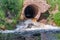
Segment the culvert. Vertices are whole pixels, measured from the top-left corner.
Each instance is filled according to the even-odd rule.
[[[24,12],[25,18],[33,18],[37,15],[38,11],[38,8],[34,5],[29,5],[25,8]]]
[[[40,14],[45,12],[51,7],[45,2],[47,1],[41,0],[33,0],[35,1],[31,0],[25,0],[23,4],[22,12],[20,18],[20,20],[31,19],[32,18],[36,18],[38,20],[40,16]]]

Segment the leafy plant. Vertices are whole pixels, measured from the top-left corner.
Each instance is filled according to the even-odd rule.
[[[5,14],[3,10],[1,8],[0,11],[0,18],[4,19],[5,18]]]
[[[20,11],[22,8],[22,4],[23,0],[17,0],[19,1],[15,0],[1,0],[1,4],[3,4],[1,6],[4,11],[5,11],[5,12],[7,16],[9,12],[10,13],[9,16],[10,16],[11,14],[12,18],[18,17],[17,16],[20,12]]]
[[[56,12],[58,13],[54,14],[53,19],[57,26],[60,26],[60,12]]]
[[[7,27],[7,29],[14,29],[13,26],[14,28],[17,23],[18,19],[20,16],[21,11],[23,6],[23,0],[0,0],[0,25],[3,25]],[[8,17],[8,20],[12,20],[12,23],[9,23],[7,20]]]
[[[46,0],[49,5],[51,6],[50,11],[54,10],[57,4],[59,12],[60,10],[60,0]]]
[[[5,14],[3,10],[1,8],[0,11],[0,25],[4,25],[5,19]]]

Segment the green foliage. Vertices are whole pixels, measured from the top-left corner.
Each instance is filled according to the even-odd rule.
[[[55,9],[57,4],[59,12],[60,10],[60,0],[47,0],[47,2],[50,6],[51,5],[50,11],[56,10]],[[52,20],[54,20],[58,27],[59,25],[60,27],[60,12],[57,13],[52,15],[47,19]]]
[[[4,26],[3,25],[6,26],[7,29],[13,29],[13,27],[15,27],[16,24],[17,24],[18,18],[20,17],[20,14],[23,6],[23,0],[0,0],[0,25]],[[6,18],[8,18],[8,17],[6,17],[7,14],[9,14],[10,17],[12,18],[10,20],[14,21],[12,23],[9,23],[6,21]],[[8,13],[8,12],[10,12]],[[10,13],[10,14],[9,13]],[[10,15],[11,15],[11,16]]]
[[[52,11],[55,7],[56,3],[55,0],[47,0],[47,3],[51,6],[50,10]]]
[[[8,12],[9,11],[12,16],[13,14],[13,17],[17,17],[18,14],[22,8],[22,4],[23,0],[1,0],[1,6],[3,10]]]
[[[47,2],[50,6],[51,5],[50,11],[54,10],[55,6],[58,5],[58,9],[60,10],[60,0],[47,0]]]
[[[3,10],[1,8],[0,13],[0,18],[4,19],[5,18],[5,14]]]
[[[55,14],[54,13],[53,19],[57,26],[60,26],[60,12],[59,12]]]
[[[1,8],[0,11],[0,25],[3,25],[5,21],[4,22],[5,18],[5,14],[3,10]]]
[[[50,14],[48,18],[47,17],[48,22],[52,20],[53,20],[53,14]]]

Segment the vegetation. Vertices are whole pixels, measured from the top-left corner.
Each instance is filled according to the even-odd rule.
[[[49,21],[53,20],[56,24],[58,26],[60,26],[60,17],[59,19],[60,15],[60,11],[59,13],[60,9],[60,0],[47,0],[47,3],[51,6],[50,9],[51,10],[49,10],[51,14],[50,15],[48,19]],[[58,10],[58,12],[56,13],[51,13],[53,11],[53,10]],[[55,9],[57,5],[57,7],[59,8]],[[56,11],[54,11],[54,12],[55,12]]]
[[[14,27],[12,26],[15,26],[19,18],[22,8],[23,0],[0,0],[0,26],[1,26],[5,25],[4,26],[8,28],[6,29],[13,29]],[[9,20],[9,21],[8,22],[8,20]],[[10,22],[11,22],[11,23],[10,24]]]
[[[60,26],[60,12],[56,12],[58,13],[54,14],[53,19],[57,26]]]
[[[46,0],[49,5],[51,6],[50,11],[54,10],[57,4],[59,12],[60,10],[60,0]]]

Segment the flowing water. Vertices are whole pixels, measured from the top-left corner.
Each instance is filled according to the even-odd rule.
[[[19,32],[23,32],[26,31],[24,29],[30,28],[29,29],[33,29],[34,30],[35,28],[40,28],[40,29],[58,29],[58,28],[50,25],[46,25],[43,28],[40,24],[40,23],[37,22],[33,22],[31,19],[27,20],[23,22],[23,21],[16,25],[16,29],[15,30],[5,30],[4,32],[3,30],[0,30],[0,40],[25,40],[26,37],[24,35],[23,36],[21,35],[22,33],[19,33]],[[57,38],[56,35],[54,33],[44,33],[45,34],[45,39],[43,39],[44,36],[42,32],[41,37],[43,38],[41,40],[45,40],[46,39],[46,40],[57,40]],[[30,34],[32,34],[31,32],[30,34],[27,34],[29,36],[29,35],[31,36]],[[39,38],[41,38],[39,37]],[[54,28],[53,27],[54,27]],[[60,37],[60,36],[59,36]],[[46,38],[47,38],[47,39]]]

